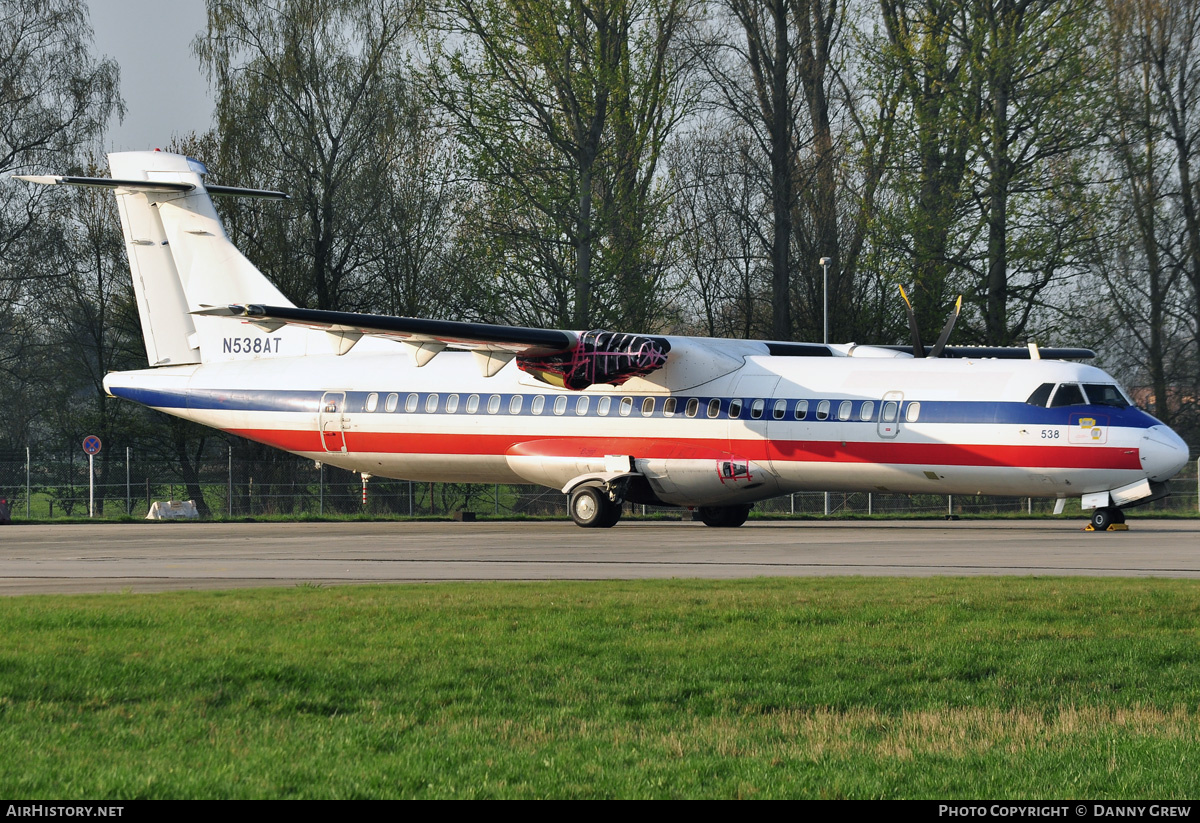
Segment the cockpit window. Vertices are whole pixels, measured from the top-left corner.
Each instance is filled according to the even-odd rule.
[[[1083,384],[1088,399],[1092,405],[1103,405],[1124,408],[1130,405],[1122,392],[1115,384]]]
[[[1043,383],[1030,395],[1026,402],[1026,404],[1044,407],[1048,405],[1049,399],[1054,387],[1054,383]]]
[[[1074,405],[1086,405],[1086,400],[1079,385],[1071,383],[1060,384],[1051,402],[1051,407],[1055,408]]]

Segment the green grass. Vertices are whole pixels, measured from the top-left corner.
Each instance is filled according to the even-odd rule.
[[[1200,589],[1189,581],[1052,579],[829,579],[717,582],[515,583],[348,587],[131,595],[17,597],[0,600],[0,795],[31,798],[240,797],[687,797],[1186,798],[1200,795]]]

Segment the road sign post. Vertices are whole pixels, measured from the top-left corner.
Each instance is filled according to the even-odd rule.
[[[89,518],[94,517],[94,456],[102,450],[102,443],[99,437],[94,435],[89,435],[84,438],[82,445],[83,449],[88,456],[89,468]]]

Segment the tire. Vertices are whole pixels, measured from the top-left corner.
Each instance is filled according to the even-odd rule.
[[[1107,531],[1108,527],[1118,521],[1114,513],[1119,511],[1108,507],[1102,507],[1095,510],[1091,518],[1091,523],[1093,530],[1098,532]]]
[[[726,506],[722,507],[706,506],[698,507],[697,513],[702,522],[707,526],[712,527],[727,528],[738,527],[744,524],[752,508],[750,505],[741,505],[737,506]]]
[[[605,497],[605,501],[608,505],[608,514],[598,526],[601,528],[610,528],[616,525],[623,513],[623,503],[613,503]]]
[[[573,520],[578,526],[585,528],[607,528],[615,525],[621,514],[621,507],[611,502],[601,487],[593,485],[584,485],[572,492],[569,502],[570,513]]]

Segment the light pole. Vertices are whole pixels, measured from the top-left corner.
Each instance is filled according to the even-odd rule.
[[[828,345],[829,341],[828,330],[828,269],[829,257],[822,257],[819,262],[823,269],[823,343]],[[830,499],[829,492],[824,492],[824,513],[827,517],[830,513]]]
[[[822,257],[819,262],[823,269],[823,343],[827,345],[829,343],[828,330],[828,265],[830,261],[830,257]]]

